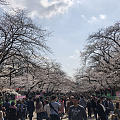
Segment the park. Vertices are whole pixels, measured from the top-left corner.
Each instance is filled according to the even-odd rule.
[[[118,15],[115,15],[120,11],[118,5],[120,2],[116,0],[116,3],[112,1],[111,2],[94,0],[91,3],[91,0],[40,0],[32,1],[24,0],[20,1],[14,0],[0,0],[0,120],[77,120],[120,120],[120,62],[120,24]],[[111,11],[113,4],[119,9]],[[84,14],[78,12],[80,11]]]

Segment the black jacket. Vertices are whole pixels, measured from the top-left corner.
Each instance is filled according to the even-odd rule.
[[[76,107],[73,105],[71,107],[70,105],[69,115],[68,113],[69,119],[70,120],[87,120],[87,117],[85,109],[83,107],[79,105]]]
[[[106,114],[105,110],[104,110],[102,105],[101,104],[97,104],[97,110],[98,116],[102,117],[106,116]]]

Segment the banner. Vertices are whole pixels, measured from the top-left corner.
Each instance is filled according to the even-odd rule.
[[[16,96],[15,99],[22,99],[26,98],[26,96]]]
[[[120,91],[116,91],[116,96],[119,97],[120,97]]]

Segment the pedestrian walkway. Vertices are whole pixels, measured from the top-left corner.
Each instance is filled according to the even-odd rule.
[[[63,115],[65,116],[61,119],[64,120],[68,120],[68,119],[67,115]],[[34,113],[34,115],[33,120],[36,120],[36,113]],[[95,118],[93,117],[91,118],[87,119],[89,120],[95,120]],[[28,118],[27,120],[29,120]]]
[[[61,119],[64,120],[68,120],[68,116],[67,115],[63,115],[65,116]],[[36,120],[36,113],[34,111],[34,115],[33,120]],[[94,116],[91,117],[93,118],[88,118],[88,120],[95,120]],[[110,120],[110,116],[109,119]],[[28,118],[27,120],[29,120]]]

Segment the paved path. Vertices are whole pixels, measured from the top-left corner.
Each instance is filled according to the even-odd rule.
[[[65,114],[62,120],[68,120],[67,114],[66,116]],[[36,120],[36,113],[34,111],[34,115],[33,120]],[[95,120],[94,115],[92,118],[88,118],[88,120]],[[109,120],[111,120],[110,117]],[[28,120],[30,119],[25,119]]]
[[[65,114],[62,120],[68,120],[68,119],[66,115]],[[36,120],[36,114],[34,112],[34,115],[33,120]],[[87,120],[95,120],[94,117],[90,119]],[[25,119],[28,120],[30,119]]]

